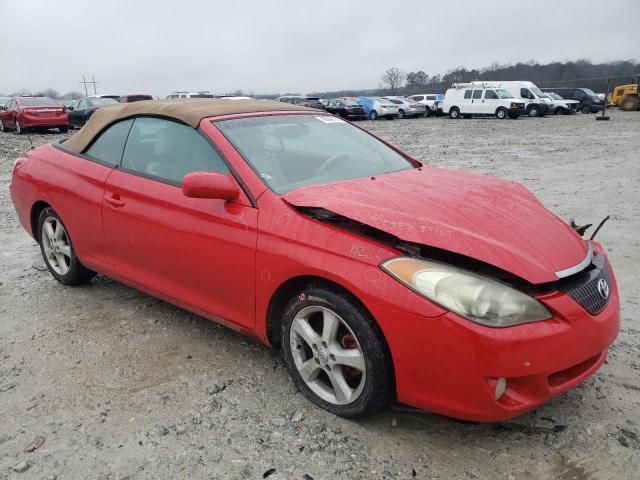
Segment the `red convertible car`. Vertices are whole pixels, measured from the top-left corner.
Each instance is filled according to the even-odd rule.
[[[498,421],[518,415],[583,382],[601,366],[619,329],[619,299],[615,279],[603,248],[552,214],[524,187],[509,181],[426,166],[360,128],[327,113],[295,105],[265,101],[192,100],[138,102],[100,108],[81,131],[66,141],[40,147],[15,161],[10,191],[21,224],[39,242],[45,262],[54,278],[66,285],[87,282],[99,272],[279,348],[294,382],[309,400],[337,415],[355,417],[376,413],[394,400],[449,416],[476,421]]]
[[[43,130],[57,127],[62,134],[68,132],[69,120],[65,107],[60,105],[52,99],[48,97],[38,96],[19,96],[11,99],[4,106],[0,107],[0,131],[15,130],[16,134],[21,134],[30,129],[36,129]]]

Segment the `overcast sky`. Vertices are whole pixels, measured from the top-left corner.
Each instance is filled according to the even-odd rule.
[[[495,62],[572,60],[586,57],[595,62],[634,58],[640,53],[640,0],[594,2],[563,0],[522,2],[513,0],[449,1],[313,0],[153,1],[133,0],[71,1],[59,0],[0,0],[0,92],[6,94],[22,88],[36,90],[51,87],[62,93],[79,89],[82,75],[95,76],[99,93],[150,93],[164,96],[171,91],[212,89],[218,94],[239,89],[263,93],[305,92],[377,87],[384,69],[395,66],[407,71],[423,70],[430,76],[460,66],[481,68]],[[605,9],[608,17],[603,28]]]

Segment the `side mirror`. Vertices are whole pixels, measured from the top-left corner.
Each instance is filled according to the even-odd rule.
[[[65,108],[69,111],[75,110],[74,109],[74,107],[72,106],[68,106]]]
[[[183,176],[182,191],[186,197],[195,198],[230,200],[237,198],[239,191],[238,186],[227,176],[220,173],[210,172],[193,172]]]

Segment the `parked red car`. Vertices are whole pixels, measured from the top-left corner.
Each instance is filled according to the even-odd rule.
[[[618,288],[602,245],[586,239],[546,209],[531,193],[517,183],[423,165],[370,133],[330,114],[290,104],[264,101],[164,100],[102,107],[72,139],[37,148],[15,162],[10,191],[21,224],[38,242],[52,276],[64,284],[85,283],[99,272],[279,348],[294,382],[311,401],[337,415],[353,418],[378,412],[393,400],[461,419],[499,421],[521,414],[582,382],[600,368],[619,329]]]
[[[58,128],[61,133],[67,133],[69,122],[68,115],[65,108],[49,97],[37,96],[20,96],[12,98],[6,105],[0,107],[0,131],[15,130],[19,135],[30,129],[37,129],[41,130],[53,128]]]

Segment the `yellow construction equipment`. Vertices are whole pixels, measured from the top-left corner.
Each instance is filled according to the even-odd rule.
[[[615,87],[613,91],[608,98],[609,103],[619,106],[623,111],[635,111],[640,109],[640,94],[638,90],[638,84],[627,84]]]

